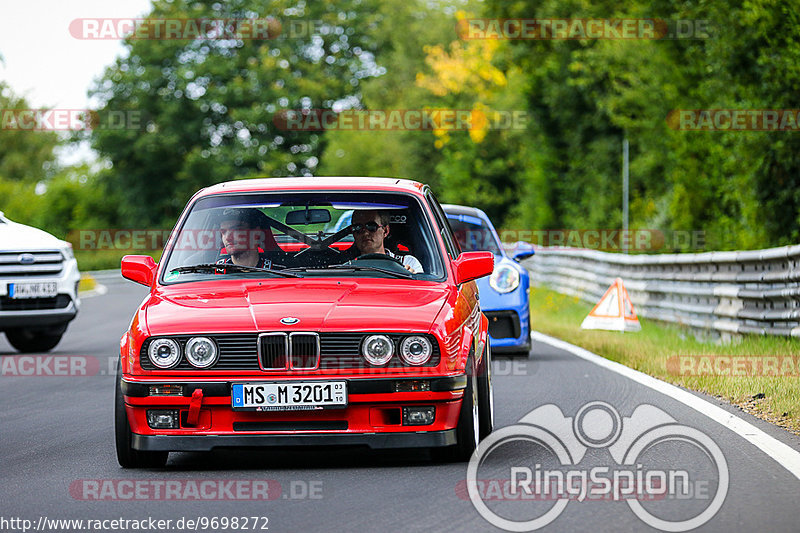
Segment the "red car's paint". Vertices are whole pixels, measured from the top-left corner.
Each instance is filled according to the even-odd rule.
[[[474,276],[491,273],[491,253],[475,252],[455,260],[449,257],[442,235],[437,230],[437,244],[446,267],[446,281],[431,281],[379,278],[334,277],[246,279],[224,278],[171,285],[160,284],[164,267],[137,256],[123,260],[123,276],[151,286],[150,292],[134,315],[129,331],[121,339],[122,382],[127,386],[178,383],[227,384],[239,382],[333,378],[364,382],[371,380],[458,377],[473,373],[485,363],[481,359],[487,340],[487,321],[480,311]],[[298,371],[216,370],[144,370],[139,361],[141,346],[152,336],[265,332],[271,331],[431,333],[439,344],[440,362],[436,367],[340,368]],[[315,431],[314,434],[367,434],[437,432],[457,428],[464,387],[455,387],[451,390],[351,394],[346,409],[256,412],[231,410],[231,396],[204,395],[196,425],[160,431],[149,428],[145,414],[148,407],[188,411],[193,390],[184,396],[123,396],[132,434],[148,436],[239,436],[245,434],[292,435],[309,433],[291,429],[251,432],[234,431],[233,423],[262,422],[347,421],[347,429]],[[213,186],[196,193],[188,205],[206,196],[224,193],[286,190],[297,191],[392,191],[415,194],[435,229],[436,223],[422,184],[404,180],[352,178],[288,178],[236,181]],[[437,409],[434,423],[426,426],[405,426],[396,422],[400,408],[415,405],[433,405]],[[300,317],[298,325],[284,326],[278,320],[287,316]],[[279,243],[284,250],[301,250],[305,245]],[[467,269],[457,270],[466,257]],[[459,275],[471,279],[456,284]],[[177,227],[190,211],[188,206]],[[466,365],[471,355],[472,367]]]

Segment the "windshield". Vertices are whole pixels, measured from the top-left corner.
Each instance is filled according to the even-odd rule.
[[[414,196],[402,193],[340,192],[292,192],[218,195],[202,198],[193,205],[183,224],[167,246],[166,261],[162,282],[169,283],[214,279],[219,276],[268,278],[281,277],[386,277],[404,279],[440,280],[444,278],[444,268],[438,246],[420,204]]]
[[[447,213],[447,217],[453,231],[461,247],[462,251],[490,251],[496,255],[502,255],[497,238],[492,228],[480,218],[469,215],[459,214]]]

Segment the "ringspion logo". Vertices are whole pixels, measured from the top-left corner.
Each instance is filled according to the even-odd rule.
[[[624,419],[615,408],[606,402],[594,401],[583,405],[573,417],[566,417],[558,406],[550,404],[536,408],[513,425],[499,429],[483,440],[469,462],[466,480],[467,495],[481,516],[494,526],[509,531],[521,532],[538,530],[555,521],[568,505],[589,501],[624,501],[632,513],[649,526],[671,532],[689,531],[706,523],[715,516],[726,498],[729,482],[727,463],[722,451],[712,439],[697,429],[680,424],[666,412],[652,405],[640,404]]]

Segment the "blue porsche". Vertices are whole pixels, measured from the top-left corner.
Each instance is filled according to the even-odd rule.
[[[472,207],[444,204],[443,208],[463,251],[492,251],[495,256],[495,267],[491,276],[478,279],[481,309],[489,320],[489,333],[493,352],[526,355],[530,352],[529,273],[517,262],[534,254],[533,247],[526,243],[517,243],[513,255],[508,255],[502,246],[497,233],[490,220],[482,210]]]

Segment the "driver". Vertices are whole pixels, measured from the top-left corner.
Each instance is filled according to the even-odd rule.
[[[352,217],[352,225],[355,247],[360,255],[375,253],[384,254],[401,262],[406,269],[412,273],[423,273],[423,267],[417,258],[410,254],[402,255],[396,254],[385,248],[384,240],[390,233],[389,221],[390,217],[387,213],[370,210],[356,210]]]
[[[223,247],[217,260],[216,264],[232,264],[264,268],[271,268],[272,263],[260,245],[268,246],[275,243],[271,230],[261,221],[264,217],[262,213],[256,209],[250,208],[226,208],[223,212],[219,224]]]

